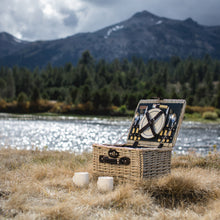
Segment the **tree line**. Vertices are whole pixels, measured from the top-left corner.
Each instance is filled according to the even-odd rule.
[[[186,99],[188,105],[209,106],[220,108],[220,61],[213,59],[208,55],[200,59],[195,59],[191,57],[184,59],[175,56],[166,61],[150,60],[146,62],[140,58],[134,57],[130,60],[125,59],[121,60],[116,59],[110,63],[103,60],[95,61],[89,51],[85,51],[76,65],[68,63],[61,67],[54,67],[49,63],[45,68],[41,69],[37,67],[33,70],[23,67],[15,66],[12,68],[2,66],[0,70],[0,99],[9,102],[15,101],[19,103],[24,103],[28,101],[36,104],[37,100],[53,100],[73,105],[90,103],[89,104],[92,109],[101,110],[107,109],[111,106],[124,106],[128,109],[134,110],[139,100],[157,97],[164,98],[181,98]]]

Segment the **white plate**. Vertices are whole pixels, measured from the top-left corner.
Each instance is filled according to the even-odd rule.
[[[156,134],[159,134],[162,130],[164,128],[165,122],[165,115],[164,113],[160,115],[153,123],[154,130]],[[153,138],[154,136],[150,127],[150,125],[148,128],[141,133],[141,136],[147,139]],[[150,119],[154,118],[158,113],[162,111],[161,109],[155,108],[156,109],[151,109],[148,111]],[[145,114],[144,116],[141,120],[139,126],[140,131],[142,128],[148,124],[148,120]]]

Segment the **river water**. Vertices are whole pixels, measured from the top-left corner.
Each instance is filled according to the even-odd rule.
[[[92,143],[105,143],[109,144],[122,143],[126,142],[128,131],[131,124],[132,118],[113,118],[79,117],[71,117],[57,116],[59,117],[43,116],[21,115],[0,114],[0,147],[9,147],[21,149],[43,149],[75,152],[80,153],[84,151],[92,151]],[[220,150],[220,124],[214,123],[206,123],[183,121],[174,149],[177,154],[186,154],[191,151],[204,155],[213,150],[213,146],[216,145],[219,152]]]

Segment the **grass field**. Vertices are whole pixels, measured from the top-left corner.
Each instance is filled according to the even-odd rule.
[[[92,166],[92,154],[86,153],[80,155],[76,155],[66,152],[42,151],[33,151],[9,149],[0,149],[0,219],[106,219],[188,219],[192,220],[197,219],[216,219],[220,219],[220,155],[214,152],[205,157],[201,157],[193,155],[183,156],[174,155],[172,158],[172,165],[171,174],[161,178],[149,180],[144,182],[139,185],[115,185],[113,192],[102,193],[97,190],[95,177],[93,179]],[[72,180],[75,171],[88,171],[90,174],[90,183],[88,187],[81,189],[74,186]]]

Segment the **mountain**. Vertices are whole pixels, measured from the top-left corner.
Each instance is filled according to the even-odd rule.
[[[9,55],[17,51],[17,50],[21,50],[23,48],[27,45],[28,45],[28,42],[24,41],[22,41],[9,34],[5,32],[1,32],[3,33],[0,33],[0,57],[8,56]]]
[[[66,38],[48,41],[37,41],[33,42],[21,41],[6,33],[0,33],[0,65],[14,66],[12,65],[26,66],[30,68],[37,66],[42,67],[50,63],[56,66],[63,65],[68,62],[76,64],[84,51],[89,50],[91,54],[96,60],[103,59],[111,61],[116,58],[120,59],[127,58],[129,59],[134,56],[141,57],[145,60],[152,59],[166,59],[175,55],[184,58],[190,56],[197,57],[201,57],[208,53],[215,58],[220,58],[220,26],[205,26],[201,25],[189,18],[185,20],[175,20],[157,16],[145,11],[134,14],[129,20],[121,22],[91,33],[80,33]]]

